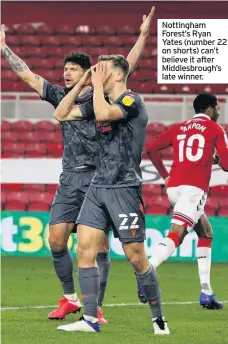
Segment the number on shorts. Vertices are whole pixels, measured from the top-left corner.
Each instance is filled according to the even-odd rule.
[[[182,162],[186,159],[193,162],[200,160],[202,157],[205,144],[205,139],[203,135],[199,134],[195,134],[190,136],[187,140],[187,143],[185,139],[187,135],[185,134],[181,134],[183,135],[177,135],[177,139],[179,140],[179,161]],[[195,155],[192,154],[192,148],[195,140],[199,141],[198,142],[198,146],[197,151]]]
[[[126,230],[130,228],[131,229],[135,229],[139,228],[139,225],[137,224],[138,220],[138,215],[135,213],[131,213],[128,215],[130,216],[126,215],[128,214],[119,214],[119,217],[123,219],[120,225],[119,230]],[[126,225],[129,220],[129,217],[133,218],[132,222],[131,222],[130,226],[128,225]]]

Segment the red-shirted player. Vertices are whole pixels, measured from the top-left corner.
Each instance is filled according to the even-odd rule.
[[[213,294],[210,283],[211,252],[212,230],[209,222],[204,212],[204,207],[207,199],[207,195],[215,151],[216,150],[220,160],[219,164],[224,171],[228,171],[228,143],[226,134],[221,126],[216,123],[220,113],[217,99],[214,95],[207,93],[197,95],[194,101],[193,105],[196,115],[190,120],[173,126],[162,134],[146,148],[146,150],[152,162],[166,183],[168,198],[174,207],[173,216],[171,221],[172,225],[168,235],[153,251],[153,255],[150,259],[151,264],[156,268],[173,254],[176,248],[180,245],[188,231],[194,228],[199,237],[197,251],[198,266],[201,285],[200,304],[204,307],[211,309],[218,309],[222,308],[222,304],[217,301]],[[173,145],[174,160],[169,174],[161,159],[159,151]]]

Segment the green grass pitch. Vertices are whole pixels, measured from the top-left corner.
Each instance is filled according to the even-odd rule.
[[[224,309],[219,311],[210,311],[201,308],[197,302],[200,290],[196,263],[165,263],[158,270],[165,315],[169,323],[171,336],[154,336],[148,306],[137,305],[136,285],[130,265],[125,261],[112,261],[109,283],[103,309],[105,317],[109,320],[109,325],[102,325],[102,333],[73,333],[57,332],[56,327],[60,324],[68,323],[77,319],[78,315],[70,315],[61,322],[48,320],[48,314],[61,296],[61,287],[54,273],[51,259],[40,258],[2,257],[2,344],[69,344],[73,343],[88,344],[228,344],[228,304],[224,304]],[[214,291],[220,300],[228,300],[228,264],[212,264],[212,283]],[[32,306],[45,306],[52,305],[48,308],[34,309]],[[188,301],[197,301],[192,304],[177,304]],[[9,309],[4,310],[5,307],[18,307],[18,309]],[[122,304],[126,305],[118,305],[111,307],[110,304]],[[74,278],[77,280],[77,273]]]

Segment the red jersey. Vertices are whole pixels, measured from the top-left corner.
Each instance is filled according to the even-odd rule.
[[[152,162],[160,174],[162,178],[166,179],[169,175],[168,186],[169,187],[184,185],[190,185],[198,187],[208,192],[214,154],[216,150],[220,158],[220,163],[223,170],[228,171],[228,142],[226,134],[222,127],[207,116],[203,114],[196,114],[191,120],[183,122],[172,127],[163,133],[154,141],[145,148]],[[174,160],[169,174],[162,161],[158,151],[166,148],[173,145]]]

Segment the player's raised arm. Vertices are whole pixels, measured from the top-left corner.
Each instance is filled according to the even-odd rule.
[[[170,128],[170,129],[166,131],[163,133],[150,144],[145,148],[146,151],[151,161],[161,176],[164,180],[168,178],[169,174],[163,162],[159,153],[159,151],[167,148],[172,145],[172,134],[173,128]]]
[[[88,86],[91,82],[91,77],[90,79],[91,71],[87,70],[81,79],[73,88],[62,100],[56,109],[54,113],[54,116],[57,120],[62,121],[68,121],[78,119],[76,118],[88,117],[85,110],[83,109],[89,110],[88,112],[93,114],[93,109],[91,109],[91,102],[86,103],[82,106],[78,106],[74,104],[74,102],[77,96],[82,92],[83,88]]]
[[[3,55],[8,62],[13,71],[24,81],[32,88],[42,96],[44,80],[41,76],[34,74],[24,62],[15,54],[13,52],[6,44],[5,39],[5,25],[1,25],[1,29],[0,33],[1,37],[1,50],[3,54]]]
[[[133,73],[135,69],[136,69],[138,65],[144,50],[146,42],[150,32],[150,28],[153,16],[154,16],[155,9],[154,5],[148,15],[149,16],[143,15],[143,22],[140,28],[140,34],[134,46],[129,53],[127,57],[127,58],[129,65],[129,74]]]
[[[228,139],[226,134],[224,130],[221,126],[218,125],[218,133],[216,141],[216,148],[219,158],[219,165],[224,171],[228,172]]]

